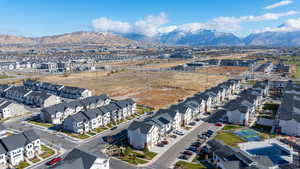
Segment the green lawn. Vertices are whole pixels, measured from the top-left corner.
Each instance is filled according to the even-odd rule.
[[[48,128],[51,127],[55,126],[53,124],[40,122],[34,121],[29,120],[29,121],[26,122],[36,125],[37,125]]]
[[[233,125],[227,125],[223,127],[222,130],[231,130],[243,128],[243,126]]]
[[[285,64],[294,65],[296,65],[296,71],[293,75],[294,78],[300,78],[300,61],[287,61],[289,62],[285,62]]]
[[[246,141],[242,138],[230,132],[222,131],[223,132],[219,132],[216,136],[215,138],[216,140],[220,140],[222,141],[226,144],[232,146],[237,147],[238,142],[239,143],[242,143]]]
[[[81,134],[69,133],[65,132],[65,134],[67,134],[69,136],[79,139],[86,139],[90,137],[91,136],[89,136],[85,134]]]
[[[157,154],[158,153],[152,152],[148,151],[150,152],[146,152],[145,155],[151,159],[153,159]]]
[[[142,115],[142,114],[153,111],[155,109],[151,108],[145,107],[142,105],[137,105],[137,110],[138,114]]]
[[[30,164],[25,161],[22,161],[22,163],[21,161],[17,167],[16,165],[16,169],[23,169],[31,165],[28,165]]]
[[[182,169],[206,169],[206,167],[201,164],[187,163],[189,162],[182,161],[178,161],[175,165],[175,169],[179,168]]]
[[[39,156],[42,157],[44,159],[49,157],[55,154],[55,151],[52,149],[46,146],[42,145],[42,147],[41,148],[44,153],[43,153]]]
[[[0,74],[0,79],[2,79],[13,78],[13,76],[1,75]]]
[[[98,127],[100,128],[96,128],[95,131],[95,132],[99,133],[104,131],[108,129],[109,128],[103,127]]]
[[[125,161],[131,164],[136,164],[134,165],[140,164],[144,164],[148,163],[148,161],[140,159],[141,158],[135,158],[132,156],[126,156],[119,158],[123,161]]]
[[[29,160],[33,163],[36,163],[40,161],[40,159],[36,157],[32,159]]]
[[[254,85],[258,82],[255,80],[248,80],[247,79],[246,84],[250,85]]]

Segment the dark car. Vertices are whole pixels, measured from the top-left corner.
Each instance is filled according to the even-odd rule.
[[[55,158],[54,158],[46,163],[46,165],[50,165],[48,166],[53,165],[63,160],[62,159],[61,157],[57,157]]]
[[[191,146],[186,149],[187,150],[194,152],[197,152],[197,147]]]
[[[209,129],[206,133],[210,135],[213,135],[214,133],[214,131],[210,130]]]
[[[184,160],[188,160],[188,156],[184,155],[180,155],[178,158]]]
[[[191,146],[198,147],[202,146],[201,145],[201,143],[199,142],[195,142],[191,144]]]
[[[193,152],[187,150],[183,152],[182,153],[182,154],[191,156],[192,154],[193,156]]]
[[[113,127],[109,130],[113,130],[117,129],[117,126]]]
[[[194,122],[190,122],[189,125],[194,126],[197,124]]]

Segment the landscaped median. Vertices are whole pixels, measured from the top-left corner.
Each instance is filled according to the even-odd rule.
[[[119,158],[121,160],[131,164],[137,165],[141,164],[145,164],[152,160],[157,154],[158,153],[147,151],[149,150],[140,151],[136,151],[129,147],[125,147],[127,148],[122,149],[122,151],[117,158]]]

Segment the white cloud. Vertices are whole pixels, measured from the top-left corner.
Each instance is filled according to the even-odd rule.
[[[157,16],[153,16],[151,15],[146,17],[145,19],[139,20],[136,22],[134,24],[132,28],[134,30],[132,30],[133,32],[138,33],[149,36],[153,36],[157,34],[158,32],[159,27],[160,27],[168,22],[168,20],[165,14],[166,13],[159,13],[161,14]]]
[[[264,7],[264,9],[271,9],[279,7],[288,5],[289,4],[293,3],[293,1],[291,0],[283,0],[279,2],[268,6]]]
[[[99,18],[92,21],[92,27],[97,31],[106,32],[127,33],[137,33],[142,34],[148,36],[152,36],[158,33],[159,32],[157,32],[160,27],[161,26],[167,23],[167,18],[165,14],[166,13],[160,13],[160,15],[156,16],[150,15],[143,19],[137,21],[133,24],[130,24],[126,22],[119,21],[115,21],[108,18],[104,17]]]
[[[107,32],[124,33],[136,33],[148,36],[154,36],[159,33],[167,33],[176,30],[188,32],[195,32],[201,29],[210,29],[219,31],[230,32],[235,32],[241,29],[241,23],[257,22],[261,22],[269,20],[276,20],[282,17],[294,15],[299,13],[296,11],[286,11],[288,12],[276,13],[268,13],[258,16],[254,16],[228,17],[223,16],[215,18],[207,22],[197,22],[178,25],[164,26],[168,21],[167,17],[165,13],[161,13],[155,16],[151,15],[146,17],[143,19],[137,21],[132,24],[126,22],[118,21],[114,21],[108,18],[101,18],[93,20],[92,23],[93,28],[97,31]]]
[[[95,19],[92,21],[92,25],[95,30],[103,32],[113,32],[124,33],[128,33],[130,31],[130,27],[131,27],[129,23],[118,21],[114,21],[110,19],[105,17],[100,17],[102,18]]]
[[[277,27],[267,27],[262,30],[258,31],[255,31],[255,33],[270,31],[273,32],[281,32],[296,31],[300,31],[300,16],[299,18],[291,19],[288,20],[284,22],[284,23]]]

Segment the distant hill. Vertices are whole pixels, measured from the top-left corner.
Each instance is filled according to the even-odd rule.
[[[60,44],[82,44],[80,43],[95,44],[116,45],[121,44],[119,45],[124,45],[128,44],[135,43],[134,41],[109,33],[88,32],[84,32],[82,31],[80,32],[76,32],[58,35],[50,36],[46,36],[33,38],[29,37],[14,36],[8,35],[0,35],[0,44],[8,44],[12,45],[16,44],[33,45],[39,45]]]
[[[243,41],[232,33],[227,33],[219,32],[211,30],[199,30],[195,32],[188,32],[177,30],[171,32],[159,35],[157,38],[158,42],[165,44],[174,45],[178,45],[199,46],[237,46],[244,45]]]
[[[295,31],[293,32],[264,32],[255,34],[251,34],[244,39],[245,44],[248,45],[253,45],[272,46],[300,46],[300,31]]]

